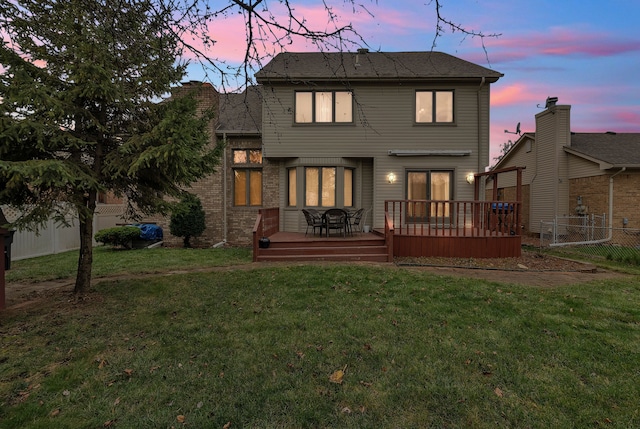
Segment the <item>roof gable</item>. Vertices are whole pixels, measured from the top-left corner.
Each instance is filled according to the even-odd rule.
[[[389,80],[397,81],[426,80],[475,80],[483,78],[489,82],[496,82],[503,74],[442,52],[369,52],[364,49],[357,52],[348,52],[326,53],[319,52],[297,53],[280,53],[255,75],[259,83],[274,82],[344,80],[356,81]]]

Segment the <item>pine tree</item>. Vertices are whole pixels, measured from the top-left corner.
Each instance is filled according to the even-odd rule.
[[[220,157],[219,148],[208,146],[211,114],[198,115],[195,98],[188,96],[173,97],[160,102],[183,77],[186,65],[178,61],[181,53],[180,42],[167,26],[169,12],[154,9],[150,0],[73,0],[69,1],[49,0],[30,1],[0,0],[0,25],[4,36],[0,44],[0,204],[10,204],[24,213],[14,226],[32,228],[52,217],[63,220],[67,211],[73,211],[79,220],[80,246],[75,292],[83,292],[90,286],[92,259],[92,224],[98,193],[109,192],[124,197],[139,214],[167,213],[169,207],[163,196],[181,197],[184,187],[213,171]]]

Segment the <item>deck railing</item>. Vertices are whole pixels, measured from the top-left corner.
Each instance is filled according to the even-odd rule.
[[[517,235],[521,235],[521,203],[505,201],[465,201],[443,200],[386,200],[385,205],[385,211],[396,235],[462,236],[467,237]]]
[[[279,207],[271,208],[259,209],[258,215],[252,231],[253,249],[253,262],[257,260],[260,238],[269,236],[279,232]]]

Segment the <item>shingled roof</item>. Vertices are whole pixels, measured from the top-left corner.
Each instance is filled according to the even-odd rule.
[[[262,110],[260,88],[254,86],[247,88],[243,93],[220,93],[220,111],[217,130],[217,134],[260,134],[262,126]]]
[[[565,150],[578,156],[582,155],[605,164],[610,164],[603,166],[608,168],[619,167],[625,167],[640,168],[640,133],[613,133],[576,133],[572,134],[570,147],[566,147]]]
[[[497,81],[503,74],[498,72],[441,52],[369,52],[363,49],[357,52],[317,53],[310,52],[302,53],[280,53],[254,76],[259,83],[270,83],[304,81],[327,81],[334,80],[363,81],[380,80],[403,81],[438,80],[477,80],[483,78],[490,83]]]

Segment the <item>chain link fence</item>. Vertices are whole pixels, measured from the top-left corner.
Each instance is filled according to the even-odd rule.
[[[606,225],[607,219],[605,215],[591,215],[587,216],[570,216],[558,217],[552,222],[541,222],[540,248],[562,249],[564,253],[573,253],[598,259],[603,259],[640,266],[640,229],[628,228],[614,228]]]

